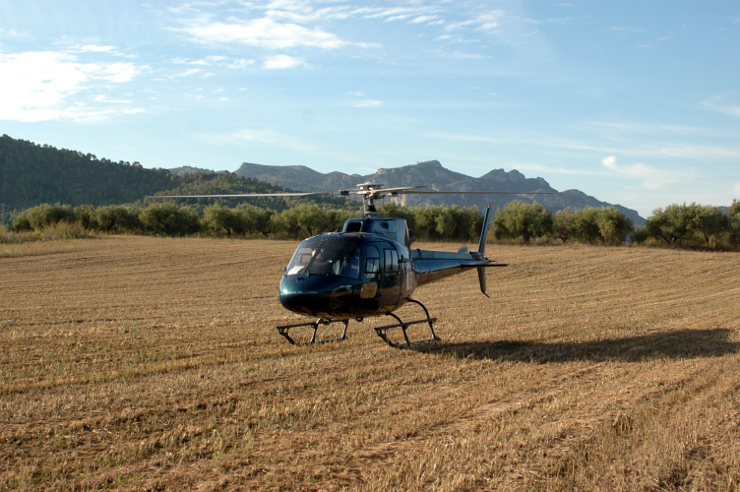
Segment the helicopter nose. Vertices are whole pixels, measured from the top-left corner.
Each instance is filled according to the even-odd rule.
[[[327,310],[329,295],[324,285],[320,285],[316,280],[309,277],[302,278],[298,277],[285,277],[280,281],[279,292],[279,300],[285,309],[301,314],[319,315]]]

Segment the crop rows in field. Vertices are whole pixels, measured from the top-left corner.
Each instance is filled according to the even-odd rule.
[[[739,327],[740,311],[740,265],[735,254],[623,248],[489,246],[489,255],[511,266],[488,273],[490,299],[480,294],[474,272],[463,274],[420,289],[416,295],[437,318],[441,343],[410,350],[390,349],[372,331],[373,320],[351,324],[347,341],[308,348],[289,346],[273,327],[302,319],[280,309],[276,285],[295,246],[292,242],[146,238],[133,236],[15,245],[0,252],[0,490],[119,488],[125,490],[159,489],[432,490],[523,489],[734,489],[740,478]]]

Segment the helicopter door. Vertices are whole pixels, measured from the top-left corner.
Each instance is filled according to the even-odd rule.
[[[379,283],[381,279],[380,254],[377,248],[373,246],[367,246],[364,251],[364,259],[363,278],[364,280],[361,287],[360,296],[363,299],[373,299],[377,296],[378,292]]]
[[[398,252],[395,248],[383,248],[383,254],[384,266],[382,274],[381,287],[381,305],[396,305],[401,297],[402,277],[402,272]]]

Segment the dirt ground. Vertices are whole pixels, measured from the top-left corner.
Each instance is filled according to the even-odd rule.
[[[422,288],[414,294],[439,319],[435,327],[443,342],[407,350],[391,349],[371,329],[384,318],[350,323],[347,341],[310,347],[288,345],[274,327],[305,320],[280,308],[276,285],[297,243],[247,240],[173,239],[122,236],[0,246],[0,490],[546,490],[738,490],[740,463],[740,255],[641,248],[489,246],[488,256],[511,265],[488,272],[489,299],[480,293],[475,272],[468,272]],[[456,250],[459,245],[423,244],[416,247]],[[411,306],[400,311],[401,318],[419,317]]]

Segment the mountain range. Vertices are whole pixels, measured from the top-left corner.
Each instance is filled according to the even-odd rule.
[[[244,163],[233,173],[186,166],[173,169],[147,169],[137,162],[116,162],[87,153],[41,145],[3,135],[0,139],[0,202],[8,210],[29,208],[44,203],[60,203],[75,206],[84,204],[96,206],[137,202],[152,194],[189,194],[278,193],[284,191],[335,191],[353,188],[362,182],[380,182],[388,187],[407,186],[423,186],[431,190],[452,192],[467,191],[489,191],[519,194],[503,195],[400,195],[401,205],[412,206],[425,204],[471,206],[501,208],[511,201],[540,202],[551,212],[566,208],[605,207],[611,205],[577,190],[556,191],[542,178],[528,178],[516,170],[494,169],[477,179],[445,168],[436,160],[390,169],[380,169],[372,174],[321,173],[304,166],[278,166]],[[346,202],[339,198],[316,196],[304,200],[341,207]],[[253,202],[259,205],[279,209],[289,206],[284,200],[264,198]],[[643,225],[644,219],[634,210],[614,205],[637,225]]]
[[[480,177],[476,178],[447,169],[436,159],[411,165],[387,169],[382,168],[372,174],[365,175],[337,172],[321,173],[304,166],[273,166],[245,162],[233,173],[239,176],[254,178],[293,190],[324,192],[354,188],[358,183],[371,182],[383,183],[386,187],[423,186],[431,190],[449,192],[476,191],[490,191],[504,193],[519,193],[510,195],[402,195],[398,198],[400,205],[411,206],[427,204],[436,205],[440,204],[466,206],[475,205],[482,210],[489,205],[495,210],[514,200],[530,203],[537,201],[552,212],[570,207],[574,210],[590,207],[598,208],[612,206],[580,191],[574,189],[561,192],[554,189],[542,177],[528,178],[517,170],[494,169]],[[614,206],[628,217],[638,226],[644,224],[645,220],[637,211],[615,204]],[[533,193],[548,193],[538,195]]]

